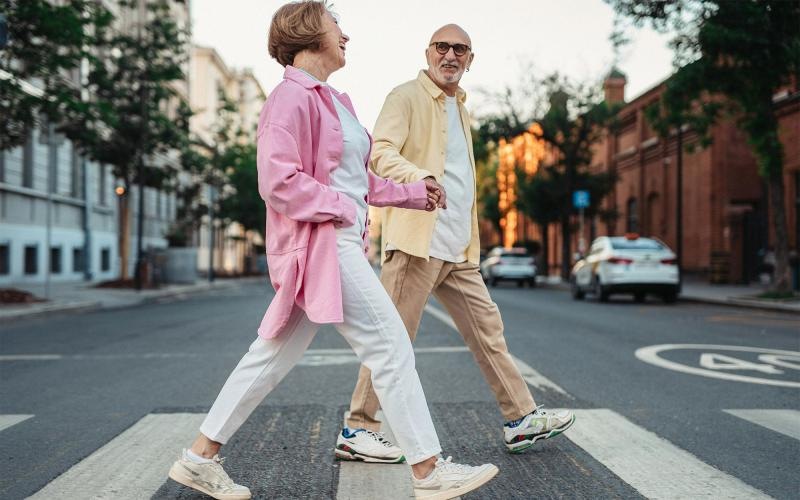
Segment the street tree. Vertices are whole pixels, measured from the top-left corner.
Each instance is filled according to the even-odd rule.
[[[80,123],[85,121],[92,112],[92,103],[81,100],[80,85],[76,77],[82,61],[96,62],[97,54],[95,50],[99,37],[105,33],[114,17],[100,3],[92,0],[69,0],[56,4],[47,0],[6,0],[0,12],[6,16],[7,43],[0,48],[0,119],[0,151],[23,145],[42,117],[55,126],[56,132],[66,132],[69,120]]]
[[[561,229],[561,274],[563,279],[568,279],[572,260],[571,250],[573,217],[576,212],[572,205],[572,192],[583,189],[594,190],[593,202],[598,204],[614,187],[614,176],[608,173],[592,173],[589,169],[593,156],[592,146],[600,140],[606,127],[612,126],[618,106],[601,100],[598,85],[572,84],[555,73],[542,83],[549,93],[549,109],[539,121],[542,131],[542,138],[555,148],[555,160],[549,174],[551,182],[558,182],[557,193],[557,205],[560,209],[558,217]],[[536,203],[535,198],[527,203]],[[558,170],[559,176],[553,173]]]
[[[129,205],[131,186],[140,186],[139,214],[142,218],[142,187],[146,185],[158,186],[176,172],[162,161],[169,154],[175,151],[185,139],[186,131],[175,118],[175,110],[179,108],[182,99],[176,87],[177,83],[185,78],[183,66],[188,59],[188,32],[177,24],[170,12],[170,4],[165,0],[120,1],[121,7],[127,9],[140,8],[137,30],[108,30],[100,41],[98,49],[102,56],[95,59],[90,66],[88,77],[89,89],[97,112],[92,118],[71,131],[81,144],[86,144],[89,155],[99,162],[112,165],[114,176],[122,182],[124,190],[119,198],[120,214],[120,241],[121,279],[128,279],[129,239]]]
[[[667,81],[660,112],[653,112],[650,116],[661,117],[662,128],[687,123],[707,142],[711,124],[724,116],[735,118],[747,136],[759,166],[759,172],[766,182],[775,239],[775,271],[772,291],[782,294],[790,294],[789,248],[783,172],[784,152],[779,136],[778,123],[773,97],[778,90],[794,81],[796,85],[800,69],[800,2],[783,0],[736,1],[716,0],[606,0],[618,13],[630,17],[638,26],[648,22],[658,31],[673,33],[671,44],[675,53],[676,73]]]

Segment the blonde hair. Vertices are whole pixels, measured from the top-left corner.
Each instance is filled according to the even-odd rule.
[[[269,30],[268,45],[269,54],[283,66],[293,64],[295,55],[304,50],[310,50],[315,51],[321,49],[324,32],[323,27],[323,18],[327,10],[326,2],[317,0],[304,0],[286,4],[279,8],[273,16]]]

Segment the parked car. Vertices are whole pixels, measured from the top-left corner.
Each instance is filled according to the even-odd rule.
[[[537,270],[534,257],[524,248],[514,248],[508,249],[501,247],[497,247],[488,253],[486,257],[480,264],[480,268],[483,279],[492,286],[496,286],[499,281],[516,281],[521,288],[526,282],[531,287],[536,287],[536,274]]]
[[[679,271],[675,253],[662,242],[654,238],[640,237],[634,233],[621,237],[599,237],[593,241],[588,254],[574,265],[569,279],[573,298],[577,300],[583,299],[586,293],[593,293],[601,303],[607,301],[610,295],[625,293],[632,294],[637,302],[644,302],[647,293],[660,295],[666,303],[676,302],[679,288]]]

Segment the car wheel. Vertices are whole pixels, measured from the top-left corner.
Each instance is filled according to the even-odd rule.
[[[491,277],[489,281],[491,287],[496,287],[498,283],[498,279],[495,277]]]
[[[609,293],[605,287],[601,283],[599,277],[595,276],[594,281],[594,294],[599,302],[607,302],[609,298]]]
[[[577,284],[574,278],[571,282],[571,291],[573,299],[578,300],[583,300],[585,297],[585,292],[582,290],[580,288]]]
[[[523,280],[518,280],[517,282],[517,286],[520,288],[524,287],[525,283],[525,281]]]
[[[675,292],[667,292],[669,293],[665,293],[662,297],[663,301],[668,304],[672,304],[676,302],[677,300],[677,293]]]
[[[535,278],[531,278],[528,280],[528,284],[530,288],[535,288],[536,286],[536,280]]]
[[[634,298],[635,302],[640,303],[644,303],[646,298],[646,294],[642,292],[639,292],[634,294]]]

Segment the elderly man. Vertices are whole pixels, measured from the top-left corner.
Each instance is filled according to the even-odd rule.
[[[572,411],[546,411],[537,405],[507,349],[499,310],[491,298],[479,272],[479,240],[476,201],[475,170],[468,113],[464,106],[465,94],[458,82],[474,61],[470,37],[458,25],[448,24],[434,33],[425,51],[428,69],[420,72],[417,78],[394,89],[387,97],[375,126],[371,168],[379,175],[402,183],[431,178],[442,184],[440,207],[435,213],[389,208],[383,210],[383,244],[381,281],[397,308],[413,341],[428,297],[432,293],[448,310],[493,392],[506,422],[503,428],[506,447],[512,452],[521,452],[540,440],[560,434],[575,421]],[[390,463],[403,461],[403,452],[377,432],[381,424],[375,417],[379,403],[372,386],[369,369],[362,366],[352,399],[347,427],[338,435],[336,453],[342,459]]]

